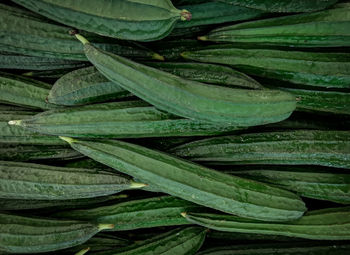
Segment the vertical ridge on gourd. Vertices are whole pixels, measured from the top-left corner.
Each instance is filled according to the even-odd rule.
[[[261,183],[245,179],[224,174],[214,170],[186,161],[179,159],[164,153],[129,143],[115,140],[101,141],[87,141],[79,140],[67,137],[60,137],[69,143],[74,149],[95,160],[142,181],[161,191],[201,205],[229,213],[251,218],[267,221],[284,221],[300,218],[306,209],[302,200],[296,194]]]
[[[60,109],[45,112],[35,115],[31,118],[19,120],[13,120],[9,122],[10,126],[14,124],[18,128],[27,131],[37,132],[45,134],[74,137],[99,138],[131,138],[154,137],[189,136],[196,136],[222,134],[227,134],[244,128],[228,124],[194,120],[181,118],[158,110],[154,107],[142,101],[125,101],[121,102],[115,102]]]
[[[91,169],[86,169],[61,167],[57,167],[39,164],[4,161],[0,161],[0,182],[1,184],[0,197],[8,199],[22,199],[55,200],[75,199],[90,198],[114,194],[124,190],[144,187],[146,184],[133,182],[129,177],[111,173],[106,171]]]
[[[1,239],[0,246],[0,250],[9,253],[36,253],[60,250],[61,249],[69,248],[83,243],[102,230],[110,229],[114,226],[110,225],[99,225],[87,222],[50,219],[29,217],[6,213],[0,213],[0,235]]]
[[[330,88],[339,88],[346,89],[350,88],[350,54],[346,53],[293,51],[289,50],[263,49],[250,49],[236,48],[231,46],[225,47],[216,46],[193,51],[186,51],[181,54],[184,58],[196,61],[230,65],[247,74],[256,76],[285,81],[292,83],[299,84],[304,86]]]
[[[115,225],[113,231],[120,231],[167,226],[185,225],[189,223],[179,214],[184,210],[194,212],[205,211],[205,208],[182,199],[170,196],[164,196],[141,199],[134,199],[129,201],[113,204],[85,209],[71,210],[55,213],[51,216],[57,218],[78,219],[92,222],[103,223],[109,222]]]
[[[226,136],[203,139],[178,146],[169,151],[176,155],[190,160],[213,165],[227,165],[262,164],[273,165],[277,164],[302,165],[317,165],[344,168],[346,169],[350,168],[350,131],[343,131],[297,130],[292,131],[283,131],[256,133],[230,136]]]
[[[197,82],[186,80],[177,76],[134,62],[119,56],[98,49],[93,46],[81,35],[77,34],[76,37],[83,43],[86,54],[89,59],[101,73],[109,79],[135,95],[148,102],[160,109],[180,116],[199,120],[215,122],[223,122],[240,126],[250,126],[280,121],[289,117],[296,106],[296,102],[295,97],[288,93],[276,90],[252,90],[236,89],[225,87],[205,84]]]
[[[191,19],[191,14],[186,10],[179,10],[174,7],[170,0],[140,0],[136,1],[124,0],[114,1],[100,0],[96,7],[96,1],[92,0],[68,0],[64,1],[50,0],[15,0],[15,2],[33,11],[63,24],[105,36],[126,40],[146,41],[159,40],[167,36],[173,29],[177,21],[184,22]]]
[[[242,218],[236,216],[205,213],[182,213],[183,218],[184,217],[192,223],[212,229],[227,232],[250,233],[272,235],[280,235],[290,237],[295,237],[316,240],[350,240],[350,236],[349,232],[350,226],[350,207],[341,207],[339,208],[335,208],[316,210],[308,212],[304,216],[297,220],[284,223],[280,223],[252,221]]]
[[[350,6],[346,5],[344,6],[336,6],[332,9],[319,12],[312,13],[291,15],[283,17],[271,18],[248,22],[241,23],[234,25],[214,29],[205,36],[198,38],[201,40],[206,40],[218,42],[243,43],[251,43],[255,45],[271,45],[280,46],[303,47],[346,47],[350,46],[350,34],[349,30],[350,22]]]

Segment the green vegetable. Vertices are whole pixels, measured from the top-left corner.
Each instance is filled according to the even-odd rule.
[[[310,212],[301,218],[297,220],[284,223],[271,223],[249,220],[235,216],[214,214],[185,213],[181,214],[192,223],[207,227],[213,229],[221,231],[245,233],[250,233],[279,235],[293,237],[297,237],[316,240],[350,240],[350,207],[345,207],[343,208],[336,208],[313,211]]]
[[[64,1],[54,0],[15,0],[15,2],[31,10],[56,21],[73,27],[106,36],[127,40],[147,41],[158,40],[167,36],[172,30],[176,22],[181,19],[183,21],[191,19],[191,14],[185,10],[179,10],[174,7],[170,0],[139,0],[135,1],[129,0],[121,0],[115,1],[101,0],[97,2],[93,0],[68,0]]]
[[[251,75],[286,81],[293,83],[311,86],[330,88],[350,88],[350,55],[347,53],[337,53],[307,52],[286,50],[264,49],[242,49],[224,46],[224,47],[211,48],[200,50],[183,52],[182,56],[188,59],[198,61],[231,65],[239,70]]]
[[[55,106],[45,102],[47,96],[51,87],[49,84],[41,82],[20,76],[4,73],[0,72],[0,102],[13,105],[17,105],[31,108],[42,109],[51,109]]]
[[[10,121],[9,124],[13,125],[17,125],[28,130],[47,134],[74,137],[105,138],[127,138],[150,137],[189,136],[211,135],[227,133],[241,129],[237,127],[229,124],[208,122],[186,119],[175,116],[158,110],[154,107],[147,104],[141,101],[127,101],[123,102],[109,103],[54,110],[38,114],[28,119]]]
[[[198,82],[190,81],[184,79],[156,69],[139,64],[119,56],[97,49],[89,43],[81,36],[77,34],[77,38],[83,42],[86,54],[89,59],[104,76],[111,80],[130,92],[160,109],[180,116],[199,120],[215,122],[223,122],[239,126],[250,126],[280,121],[287,118],[295,108],[296,103],[295,98],[288,93],[275,90],[252,90],[234,89],[225,87],[203,84]]]
[[[114,224],[114,231],[130,230],[163,226],[183,225],[188,223],[180,214],[181,212],[186,211],[196,212],[203,211],[203,207],[197,205],[187,201],[171,196],[161,196],[163,197],[158,197],[135,200],[128,201],[120,203],[97,207],[89,209],[76,210],[59,212],[53,215],[54,217],[83,220],[100,223],[102,224],[107,222]]]
[[[243,43],[252,43],[255,45],[272,45],[281,46],[304,47],[342,47],[350,46],[350,33],[349,29],[350,23],[350,18],[348,14],[350,10],[350,5],[345,5],[344,7],[312,13],[302,14],[260,20],[256,21],[247,22],[215,29],[205,36],[198,39],[220,42]],[[302,1],[307,3],[313,1]]]
[[[176,147],[171,150],[175,155],[199,162],[213,164],[235,165],[254,164],[265,164],[272,165],[276,164],[295,165],[317,165],[344,168],[350,168],[350,131],[329,131],[307,130],[298,130],[296,131],[273,132],[255,133],[231,136],[215,137],[192,142]]]
[[[204,241],[206,234],[207,230],[202,228],[196,227],[187,227],[185,228],[178,228],[156,236],[147,240],[141,241],[126,247],[121,248],[98,253],[100,255],[156,255],[191,255],[196,253],[196,252],[201,246]]]
[[[114,225],[106,224],[97,225],[90,223],[75,221],[57,220],[51,219],[27,217],[4,213],[0,213],[0,251],[8,253],[35,253],[53,251],[67,248],[78,245],[83,243],[100,231],[106,229],[110,229]]]
[[[264,220],[282,221],[295,219],[301,217],[305,209],[304,203],[300,199],[300,198],[292,193],[257,182],[224,174],[171,156],[161,152],[156,151],[137,145],[125,142],[112,140],[104,141],[87,141],[77,140],[66,137],[61,137],[66,141],[76,150],[97,161],[132,176],[153,187],[171,195],[205,206],[222,211],[246,217]]]
[[[92,169],[87,169],[58,167],[28,163],[0,161],[0,180],[1,184],[0,197],[10,199],[25,199],[54,200],[77,199],[103,196],[117,193],[123,190],[143,187],[146,184],[137,183],[133,182],[130,178],[105,171]]]

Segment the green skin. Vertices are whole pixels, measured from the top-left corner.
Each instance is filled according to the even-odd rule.
[[[206,249],[196,254],[199,255],[312,255],[316,254],[321,255],[345,255],[349,254],[350,249],[350,245],[345,243],[323,242],[315,242],[310,241],[306,242],[298,242],[282,243],[260,244],[239,245],[229,246],[219,246]]]
[[[268,221],[284,221],[300,218],[306,208],[304,204],[299,197],[292,193],[257,182],[224,174],[214,170],[200,166],[190,162],[179,159],[164,153],[129,143],[115,140],[101,141],[85,141],[62,137],[65,141],[69,142],[74,149],[97,161],[140,180],[144,183],[148,184],[155,188],[171,195],[205,206],[222,211],[240,216]],[[193,182],[194,179],[199,181]]]
[[[180,9],[184,9],[189,11],[192,15],[192,19],[188,22],[180,22],[176,24],[175,28],[183,28],[199,26],[206,25],[218,24],[222,23],[240,21],[252,19],[262,16],[264,12],[259,10],[253,9],[215,1],[216,2],[206,2],[198,4],[193,4],[177,7]]]
[[[0,33],[1,37],[0,44],[0,50],[10,52],[39,57],[44,57],[60,59],[73,60],[87,61],[82,45],[78,42],[69,34],[71,27],[54,24],[41,16],[35,14],[24,9],[4,5],[0,4],[0,24],[6,24],[6,26],[0,27]],[[116,40],[113,40],[93,34],[82,32],[94,42],[99,48],[120,54],[127,57],[141,59],[151,59],[155,57],[155,53],[143,47],[142,48],[130,43]],[[66,65],[73,65],[66,61]],[[77,67],[77,62],[72,63]],[[54,60],[50,60],[54,65]],[[29,3],[28,0],[23,2]],[[39,4],[39,1],[34,2]],[[81,62],[79,65],[82,67]],[[33,68],[27,68],[31,70]]]
[[[23,145],[13,144],[11,145],[1,144],[0,149],[0,160],[24,161],[43,160],[65,160],[79,158],[83,156],[81,154],[65,146],[59,146],[37,145]]]
[[[223,123],[217,123],[193,120],[180,118],[171,114],[162,112],[142,101],[123,101],[125,102],[108,103],[56,110],[44,112],[27,119],[10,121],[9,123],[13,125],[18,125],[26,130],[45,134],[74,137],[103,138],[128,138],[151,137],[188,136],[196,136],[222,134],[226,134],[242,128]]]
[[[0,161],[0,180],[1,186],[0,197],[8,199],[24,199],[55,200],[78,199],[96,197],[114,194],[127,189],[132,189],[134,184],[130,178],[100,170],[75,168],[57,167],[28,163],[23,163]]]
[[[46,103],[46,97],[48,96],[51,85],[20,76],[4,73],[0,72],[0,91],[1,89],[0,98],[0,102],[3,102],[7,104],[16,105],[37,109],[43,109],[45,110],[54,108],[56,106]]]
[[[248,168],[242,169],[224,170],[225,173],[232,174],[238,176],[276,185],[281,188],[293,191],[302,196],[321,200],[325,200],[343,204],[350,204],[350,198],[349,194],[350,186],[350,176],[339,171],[338,172],[332,169],[332,172],[326,168],[324,169],[318,169],[302,167],[291,167],[279,166],[273,167],[268,166],[250,169]]]
[[[97,7],[95,0],[68,0],[64,1],[54,0],[15,0],[15,2],[31,10],[51,19],[69,26],[106,36],[127,40],[145,41],[160,40],[170,33],[179,19],[183,20],[190,19],[190,15],[186,10],[182,11],[175,8],[169,0],[144,0],[132,1],[128,0],[116,1],[100,0]]]
[[[260,49],[243,49],[228,47],[214,49],[213,47],[210,48],[201,50],[185,52],[181,54],[184,58],[202,62],[206,62],[231,65],[240,70],[248,74],[263,77],[286,81],[307,86],[331,88],[350,88],[350,71],[349,54],[343,53],[322,53],[295,51]]]
[[[309,0],[307,1],[301,0],[247,0],[221,0],[221,1],[232,4],[246,7],[256,9],[258,9],[270,12],[312,12],[324,9],[336,3],[338,0]]]
[[[299,130],[295,131],[272,132],[245,134],[246,135],[227,136],[205,139],[181,145],[169,151],[180,157],[194,161],[211,164],[226,165],[265,164],[312,165],[317,165],[344,168],[350,169],[350,131],[328,131],[306,130]]]
[[[78,34],[77,38],[85,44],[85,53],[89,59],[101,73],[109,79],[135,95],[148,102],[160,109],[187,118],[213,122],[223,122],[234,125],[241,126],[250,126],[270,123],[280,121],[289,117],[296,106],[296,102],[294,97],[288,93],[275,90],[251,90],[237,89],[205,84],[187,80],[153,68],[137,63],[116,55],[103,51],[99,50],[86,41],[87,40]]]
[[[250,233],[271,235],[278,235],[316,240],[350,240],[350,207],[344,207],[342,208],[338,208],[314,211],[312,211],[298,220],[285,223],[268,223],[249,220],[235,216],[214,214],[186,213],[182,214],[189,222],[220,231],[246,233]]]
[[[251,43],[258,45],[273,45],[282,46],[305,47],[341,47],[350,46],[350,33],[348,28],[350,25],[350,16],[348,15],[350,6],[343,8],[338,8],[309,14],[300,14],[283,17],[273,18],[247,22],[215,29],[205,36],[198,38],[200,39],[218,42]]]
[[[202,245],[204,241],[206,234],[207,230],[203,228],[195,227],[187,227],[185,228],[178,228],[162,234],[156,236],[147,240],[133,244],[129,246],[123,248],[115,249],[99,253],[97,254],[101,255],[165,255],[170,255],[174,254],[179,255],[190,255],[195,254]]]
[[[77,221],[55,220],[17,216],[12,214],[0,213],[0,236],[1,240],[0,247],[0,251],[8,253],[34,253],[54,251],[71,247],[81,244],[85,242],[101,230],[110,228],[112,226],[102,225],[97,225],[90,223]]]
[[[184,200],[175,197],[167,196],[159,197],[135,200],[104,206],[96,207],[89,209],[74,210],[55,213],[53,217],[84,220],[100,223],[111,223],[115,225],[113,230],[116,231],[133,230],[143,228],[147,228],[167,226],[184,225],[189,223],[179,214],[185,211],[198,212],[205,211],[205,208]]]

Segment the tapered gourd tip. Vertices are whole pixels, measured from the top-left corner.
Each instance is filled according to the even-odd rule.
[[[186,218],[187,217],[187,213],[186,212],[182,212],[181,215],[182,217]]]
[[[197,39],[203,41],[207,41],[208,39],[208,37],[206,36],[198,36]]]
[[[89,41],[84,37],[79,34],[75,34],[75,36],[78,40],[84,44],[84,45],[89,43]]]
[[[59,136],[59,138],[69,143],[70,144],[74,142],[75,140],[73,138],[67,137]]]
[[[149,185],[147,184],[135,182],[131,182],[130,187],[131,188],[136,188],[134,189],[140,188],[142,188]]]
[[[113,224],[99,224],[98,227],[99,232],[100,231],[110,229],[112,229],[116,226]]]
[[[187,52],[184,52],[180,53],[180,56],[184,58],[187,58]]]
[[[25,76],[33,76],[33,72],[26,72],[21,75]]]
[[[90,247],[86,247],[88,248],[85,248],[74,254],[77,255],[83,255],[89,251],[90,249]]]
[[[152,56],[152,59],[163,61],[165,60],[165,58],[159,54],[158,53],[154,53]]]
[[[192,19],[192,15],[189,11],[185,10],[182,10],[181,13],[181,20],[184,21],[190,21]]]
[[[15,125],[20,126],[22,122],[21,120],[11,120],[7,123],[10,125]]]

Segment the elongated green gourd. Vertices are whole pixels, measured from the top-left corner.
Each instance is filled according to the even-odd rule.
[[[87,61],[81,44],[74,39],[69,33],[72,28],[56,24],[49,20],[26,10],[12,6],[0,4],[0,50],[10,52],[40,57],[44,57],[73,60]],[[145,48],[129,43],[117,40],[113,40],[92,34],[83,32],[86,36],[94,42],[97,47],[129,57],[133,58],[150,59],[163,59],[159,55]],[[24,1],[26,4],[30,1]],[[84,3],[79,5],[85,5],[85,0]],[[34,2],[39,4],[39,1]],[[60,19],[58,22],[62,23]]]
[[[112,140],[104,141],[85,141],[62,137],[66,141],[76,150],[95,160],[134,177],[168,194],[202,205],[222,211],[247,217],[264,220],[283,221],[299,218],[305,210],[304,204],[297,196],[292,193],[257,182],[235,177],[182,160],[161,152],[156,151],[137,145],[125,142]]]
[[[69,68],[80,68],[87,65],[83,62],[52,58],[22,55],[13,53],[4,52],[0,51],[0,69],[12,69],[35,70],[59,70]]]
[[[311,211],[301,218],[297,220],[284,223],[269,223],[249,220],[230,215],[211,214],[189,213],[182,213],[183,216],[192,223],[196,224],[220,231],[250,233],[269,234],[303,238],[317,240],[350,240],[350,207],[344,207],[342,208],[336,208]]]
[[[288,93],[275,90],[251,90],[235,89],[224,87],[204,84],[197,82],[189,81],[174,75],[137,63],[116,55],[97,49],[88,42],[81,35],[76,35],[78,39],[83,42],[86,55],[99,71],[110,80],[118,84],[135,95],[148,102],[160,109],[181,116],[199,120],[215,122],[223,122],[240,126],[248,126],[281,121],[289,116],[295,107],[295,98]]]
[[[170,0],[140,0],[136,1],[128,0],[122,0],[114,1],[102,0],[98,2],[91,0],[67,0],[63,2],[58,0],[15,0],[15,2],[31,10],[56,21],[76,28],[96,33],[102,35],[127,40],[147,41],[158,40],[168,35],[172,30],[176,22],[180,20],[185,21],[191,19],[191,14],[185,10],[179,10],[174,7]]]
[[[3,103],[22,106],[31,108],[42,109],[51,109],[56,106],[49,104],[45,101],[51,87],[49,84],[41,82],[20,76],[4,73],[0,72],[0,102]]]
[[[197,253],[197,255],[261,255],[265,254],[274,255],[289,254],[308,255],[312,255],[316,254],[321,255],[347,255],[350,251],[350,245],[345,243],[323,242],[315,242],[309,241],[307,242],[298,242],[282,243],[260,244],[246,244],[242,245],[222,246],[218,246],[205,249]]]
[[[219,42],[248,43],[252,43],[255,45],[270,45],[300,47],[341,47],[350,46],[350,33],[349,29],[350,23],[350,5],[346,5],[341,8],[336,8],[319,12],[293,15],[284,17],[273,18],[256,21],[247,22],[215,29],[205,36],[198,39]]]
[[[232,4],[246,7],[256,9],[272,12],[312,12],[324,9],[338,2],[337,0],[310,0],[306,1],[302,0],[248,0],[221,0],[221,1]]]
[[[293,94],[297,97],[297,110],[302,111],[322,112],[340,114],[350,114],[350,93],[344,92],[339,92],[316,90],[310,90],[287,88],[278,88],[280,89],[289,92]]]
[[[296,131],[273,132],[245,134],[241,135],[210,138],[192,142],[176,147],[171,150],[175,155],[199,162],[213,164],[235,165],[250,164],[267,164],[271,165],[276,164],[303,165],[318,165],[345,168],[350,168],[350,131],[329,131],[307,130],[298,130]]]
[[[56,167],[38,164],[2,161],[0,161],[0,181],[1,185],[0,194],[0,198],[13,199],[27,199],[50,200],[54,200],[77,199],[103,196],[117,193],[123,190],[143,187],[145,184],[134,183],[130,178],[105,171],[92,169],[69,168],[63,167]]]
[[[181,212],[186,211],[196,212],[203,211],[204,207],[199,206],[190,202],[171,196],[161,196],[163,197],[158,197],[135,200],[87,209],[58,212],[52,215],[54,217],[85,220],[91,222],[104,223],[108,222],[115,225],[113,231],[131,230],[143,228],[147,228],[165,226],[171,226],[187,224],[189,223],[180,215]]]
[[[258,82],[246,75],[229,67],[219,65],[198,63],[184,62],[146,62],[145,64],[152,67],[159,69],[163,71],[168,72],[186,79],[205,83],[237,87],[256,89],[261,89],[262,87]]]
[[[293,191],[302,196],[317,199],[330,201],[345,204],[350,204],[350,175],[334,169],[306,167],[294,167],[278,166],[274,167],[268,166],[264,167],[258,166],[260,167],[245,168],[241,170],[239,168],[231,170],[230,169],[224,170],[224,172],[238,176],[276,185],[281,188]]]
[[[176,24],[175,28],[182,28],[198,26],[207,25],[218,24],[228,22],[232,22],[252,19],[257,18],[263,15],[264,11],[243,7],[234,5],[222,2],[216,1],[212,2],[203,2],[205,3],[187,5],[178,7],[179,9],[183,9],[188,10],[192,15],[192,19],[188,22],[180,22]]]
[[[105,229],[109,229],[114,226],[110,224],[102,224],[98,225],[90,223],[77,221],[57,220],[52,219],[36,218],[21,216],[10,214],[0,213],[0,251],[8,253],[35,253],[53,251],[72,247],[83,243],[100,231]]]
[[[109,101],[132,96],[132,94],[125,90],[117,84],[110,81],[106,78],[94,67],[88,67],[76,70],[75,70],[63,76],[55,82],[48,96],[48,102],[59,105],[78,105]]]
[[[126,101],[124,102],[108,103],[95,105],[91,105],[72,108],[49,111],[35,115],[32,118],[20,120],[13,120],[8,123],[11,125],[17,125],[27,130],[45,134],[75,137],[106,138],[126,138],[149,137],[188,136],[195,136],[221,134],[241,129],[229,124],[193,120],[181,118],[158,110],[154,107],[142,101]]]
[[[136,243],[129,246],[117,249],[113,249],[104,252],[100,252],[99,255],[166,255],[170,255],[174,254],[179,255],[186,255],[195,254],[202,245],[204,241],[206,234],[207,230],[203,228],[195,227],[188,227],[184,228],[178,228],[156,236],[152,238],[142,241]]]
[[[45,160],[47,159],[52,160],[58,160],[63,159],[65,160],[78,158],[83,157],[83,155],[74,150],[73,150],[66,146],[32,145],[24,145],[12,144],[12,145],[0,143],[0,160],[19,161]]]
[[[12,111],[14,112],[4,112],[0,111],[0,143],[5,144],[20,144],[43,145],[66,145],[62,140],[57,137],[53,136],[44,135],[28,130],[27,130],[22,127],[7,124],[9,121],[15,119],[25,119],[34,116],[33,112],[26,111],[18,112]]]
[[[283,50],[261,49],[244,49],[229,47],[218,47],[217,49],[210,47],[211,48],[194,51],[189,51],[182,53],[182,57],[197,61],[231,65],[239,70],[252,75],[286,81],[293,83],[311,86],[331,88],[350,88],[350,54],[346,53],[332,53],[310,52]]]

